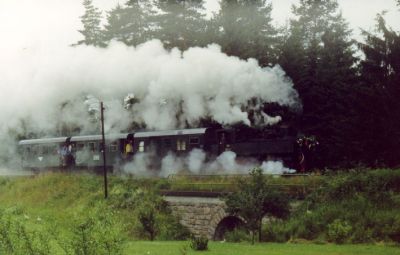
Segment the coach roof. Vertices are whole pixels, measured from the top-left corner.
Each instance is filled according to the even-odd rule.
[[[158,131],[140,132],[134,133],[134,137],[136,138],[147,137],[168,136],[187,135],[198,135],[205,134],[207,128],[197,128],[193,129],[186,129],[172,130]]]

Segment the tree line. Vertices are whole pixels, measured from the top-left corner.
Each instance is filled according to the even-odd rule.
[[[155,38],[160,39],[167,49],[178,48],[182,50],[196,46],[205,46],[211,43],[218,43],[225,54],[243,59],[254,58],[263,67],[279,64],[285,71],[299,93],[303,105],[302,114],[287,114],[282,118],[290,119],[295,127],[306,135],[315,135],[320,144],[312,163],[314,167],[347,167],[364,166],[375,167],[379,166],[394,167],[400,165],[400,96],[400,33],[391,29],[385,22],[384,13],[376,15],[376,31],[362,31],[363,41],[359,42],[352,37],[352,31],[341,13],[336,0],[300,0],[298,4],[292,6],[292,17],[284,27],[274,26],[271,13],[273,7],[270,0],[221,0],[219,12],[207,19],[203,0],[129,0],[123,5],[119,4],[107,13],[106,25],[101,26],[102,12],[93,5],[92,0],[84,0],[85,13],[81,18],[83,40],[76,43],[105,47],[113,40],[119,41],[129,46],[135,46]],[[265,111],[288,112],[273,105],[265,105]],[[395,1],[400,9],[400,0]]]

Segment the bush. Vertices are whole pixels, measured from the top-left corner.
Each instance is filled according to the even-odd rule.
[[[65,250],[73,250],[73,254],[80,254],[85,255],[116,254],[114,255],[122,254],[122,249],[123,239],[121,238],[122,234],[121,228],[117,222],[115,221],[112,213],[106,211],[106,207],[104,209],[93,212],[81,219],[75,220],[75,222],[72,226],[72,237],[70,241],[61,239],[60,240],[63,244]]]
[[[181,224],[176,216],[171,214],[166,214],[164,215],[160,215],[159,220],[160,227],[159,228],[159,234],[157,238],[159,240],[187,240],[190,236],[190,232],[186,227]]]
[[[251,241],[251,237],[247,231],[243,229],[237,228],[234,229],[234,230],[227,232],[226,232],[224,236],[227,242],[231,242],[238,243],[244,241]]]
[[[344,243],[350,236],[352,228],[346,221],[343,221],[337,218],[334,222],[328,225],[328,236],[329,240],[334,242],[340,244]]]
[[[291,236],[289,230],[288,223],[290,222],[275,221],[277,222],[272,222],[269,224],[263,227],[263,233],[262,238],[263,236],[263,241],[283,243],[288,241],[289,240]]]
[[[21,215],[22,211],[19,209],[11,208],[7,210],[2,210],[0,213],[0,254],[25,254],[29,255],[44,254],[51,254],[50,249],[50,238],[45,231],[38,231],[39,227],[34,224],[29,224],[30,217],[26,215]]]
[[[78,255],[95,255],[122,254],[122,234],[118,223],[114,221],[115,217],[105,209],[92,212],[82,216],[78,219],[74,217],[71,221],[70,231],[60,231],[58,224],[52,224],[50,220],[43,221],[39,218],[31,217],[25,213],[20,214],[20,210],[15,210],[12,208],[8,210],[0,211],[0,254],[19,254],[36,255],[59,254],[61,248],[65,254]]]
[[[204,237],[205,236],[201,236],[199,237],[192,237],[191,239],[190,246],[193,250],[197,251],[201,251],[208,250],[208,238]]]
[[[138,214],[138,218],[143,230],[146,235],[148,235],[150,240],[152,241],[155,239],[156,235],[158,232],[159,225],[157,221],[157,213],[153,205],[149,204],[146,204],[140,208]]]
[[[399,243],[400,243],[400,217],[398,214],[397,216],[393,223],[390,227],[390,229],[388,235],[392,241]]]

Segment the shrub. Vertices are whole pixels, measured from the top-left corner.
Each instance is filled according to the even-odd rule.
[[[280,243],[287,242],[290,238],[290,234],[288,224],[290,222],[286,222],[278,221],[276,222],[272,222],[269,224],[265,226],[263,226],[263,241],[272,242],[276,242]]]
[[[122,245],[123,241],[121,237],[122,233],[120,226],[114,219],[112,213],[108,212],[104,209],[93,212],[81,219],[76,220],[72,227],[72,236],[71,241],[60,239],[60,242],[69,243],[68,247],[72,247],[73,254],[80,255],[80,254],[85,255],[116,254],[114,255],[122,254]]]
[[[146,238],[152,240],[156,239],[165,240],[185,240],[191,235],[187,228],[181,225],[177,216],[173,214],[167,203],[163,200],[161,196],[154,192],[148,191],[150,192],[142,192],[141,199],[136,202],[135,213],[137,220],[134,225],[134,234],[140,238]]]
[[[160,215],[159,220],[159,234],[157,238],[157,239],[162,240],[187,240],[190,236],[190,232],[186,227],[181,224],[176,216],[171,214],[163,214],[165,215]]]
[[[44,231],[38,231],[40,228],[34,224],[29,222],[29,216],[20,214],[23,212],[19,209],[11,208],[0,212],[0,254],[23,254],[32,255],[51,254],[50,249],[50,236]]]
[[[192,237],[191,239],[190,246],[193,250],[197,251],[201,251],[208,250],[208,241],[209,241],[206,237],[202,236],[198,237]]]
[[[368,228],[363,227],[365,226],[356,225],[351,236],[350,241],[352,243],[367,243],[373,241],[373,233],[372,229]]]
[[[334,222],[328,225],[328,236],[329,240],[334,242],[340,244],[344,243],[349,237],[351,233],[352,227],[345,221],[339,220],[341,219],[336,219]]]
[[[398,243],[400,243],[400,216],[397,215],[397,216],[393,223],[390,227],[390,229],[388,235],[391,239],[392,240]]]
[[[236,243],[244,241],[251,241],[251,237],[247,231],[243,229],[237,228],[234,229],[234,230],[227,232],[226,232],[224,236],[227,242],[232,242]]]
[[[151,241],[152,241],[156,238],[155,237],[158,232],[158,228],[156,212],[155,208],[150,204],[146,204],[140,208],[138,214],[138,218],[144,232],[144,233],[148,234]]]

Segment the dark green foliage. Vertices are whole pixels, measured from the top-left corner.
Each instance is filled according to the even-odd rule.
[[[203,251],[208,250],[208,241],[209,241],[206,237],[202,236],[198,237],[192,237],[190,242],[190,246],[193,250],[198,251]]]
[[[339,11],[337,0],[327,0],[319,1],[315,0],[309,1],[301,0],[298,6],[293,6],[293,13],[296,17],[290,21],[290,26],[286,33],[284,42],[280,46],[282,52],[279,62],[293,81],[302,101],[303,111],[299,124],[300,128],[305,134],[316,135],[320,144],[315,162],[306,162],[308,168],[330,165],[337,165],[341,162],[349,163],[353,159],[348,159],[348,155],[359,155],[359,146],[356,134],[358,129],[356,117],[358,113],[353,110],[354,100],[360,96],[355,85],[357,80],[355,65],[357,60],[354,56],[354,41],[350,38],[351,30]]]
[[[50,236],[39,228],[35,228],[31,226],[29,217],[23,213],[19,208],[10,208],[5,210],[3,208],[0,212],[0,250],[1,254],[17,254],[40,255],[51,254],[50,245]]]
[[[349,237],[351,234],[352,228],[350,224],[348,222],[340,220],[341,219],[336,219],[335,221],[328,225],[327,236],[328,236],[328,240],[340,244],[344,243]]]
[[[115,220],[112,213],[106,208],[101,208],[101,212],[100,210],[81,219],[75,221],[72,228],[72,235],[70,248],[78,255],[105,254],[111,255],[112,254],[122,254],[122,243],[123,241],[121,228]]]
[[[154,32],[154,38],[160,39],[167,48],[177,47],[182,50],[186,50],[190,47],[197,46],[204,46],[205,39],[204,37],[207,27],[207,21],[205,20],[204,7],[204,0],[155,0],[155,6],[163,12],[154,17],[159,28]]]
[[[101,20],[101,11],[97,10],[99,9],[95,7],[94,8],[92,0],[83,0],[83,4],[85,9],[85,14],[81,17],[81,21],[83,25],[84,29],[78,31],[84,36],[83,40],[77,42],[78,45],[81,44],[97,46],[105,46],[104,40],[104,36],[100,26]]]
[[[153,241],[158,231],[157,227],[156,218],[156,211],[152,204],[148,203],[145,203],[139,210],[138,214],[138,218],[143,228],[143,231],[149,235],[149,240]]]
[[[291,236],[290,231],[288,224],[284,224],[286,223],[278,220],[264,225],[262,230],[263,232],[262,241],[273,242],[283,243],[288,241],[289,240]]]
[[[214,20],[218,33],[215,38],[217,43],[221,45],[223,51],[229,55],[233,55],[243,59],[254,58],[258,60],[261,66],[267,66],[272,63],[276,63],[277,56],[276,47],[275,47],[278,42],[277,37],[277,31],[272,25],[272,20],[271,16],[272,6],[270,2],[265,0],[254,0],[250,1],[236,0],[223,0],[221,3],[221,8]]]
[[[287,197],[272,187],[268,185],[261,169],[257,168],[250,171],[250,180],[244,180],[242,179],[238,181],[238,191],[229,194],[225,199],[228,214],[237,215],[241,217],[246,221],[245,225],[252,233],[252,243],[254,243],[255,232],[259,232],[259,240],[261,240],[261,224],[262,218],[266,215],[271,215],[277,217],[286,217],[289,213],[289,206]]]
[[[77,255],[86,255],[95,254],[114,255],[122,254],[122,234],[121,229],[113,218],[113,215],[105,210],[103,211],[92,212],[79,218],[71,219],[70,231],[66,232],[59,230],[59,226],[50,224],[52,222],[42,222],[41,218],[32,219],[17,208],[9,208],[0,212],[0,248],[1,254],[17,254],[40,255],[56,254],[60,247],[66,254]]]
[[[133,0],[128,0],[124,6],[118,5],[108,13],[108,23],[105,27],[105,31],[106,41],[115,40],[120,41],[130,46],[136,46],[151,39],[160,39],[166,48],[170,49],[174,47],[184,50],[193,46],[203,46],[211,42],[206,39],[209,23],[204,17],[204,0],[159,0],[155,1]],[[156,9],[160,11],[153,11]]]
[[[390,222],[389,225],[388,235],[392,241],[393,240],[395,242],[400,243],[400,217],[398,214],[397,217],[395,217],[394,221]]]
[[[251,237],[246,229],[236,228],[233,230],[225,233],[224,237],[227,242],[232,242],[236,243],[246,241],[250,242],[251,241]]]
[[[132,189],[129,193],[124,193],[124,198],[121,199],[118,206],[127,206],[131,210],[132,214],[135,219],[132,219],[135,223],[129,231],[133,231],[134,234],[140,238],[145,238],[151,240],[159,239],[160,240],[185,240],[190,234],[188,230],[180,224],[177,216],[173,215],[167,204],[155,191],[150,188],[143,189],[138,187],[136,190]],[[124,200],[130,201],[124,204]],[[153,183],[156,187],[155,183]]]
[[[159,232],[158,239],[161,240],[187,240],[190,235],[190,231],[179,222],[179,218],[176,216],[169,213],[165,214],[163,214],[159,216],[160,222]]]
[[[365,59],[360,63],[363,82],[370,88],[371,97],[373,97],[374,103],[371,108],[375,107],[375,115],[372,122],[368,123],[372,129],[366,138],[369,143],[369,149],[373,154],[373,158],[387,166],[393,167],[399,165],[400,150],[400,146],[398,142],[400,138],[400,122],[398,117],[400,113],[400,104],[398,99],[400,95],[400,33],[392,30],[386,25],[384,18],[384,13],[377,16],[377,29],[375,33],[364,31],[363,32],[366,43],[359,43],[359,47],[365,55]]]
[[[361,243],[377,241],[396,241],[398,237],[400,201],[399,196],[400,170],[383,170],[369,171],[364,168],[364,171],[336,174],[328,177],[318,190],[308,196],[306,200],[288,221],[271,221],[264,229],[265,240],[283,242],[290,239],[325,240],[337,243]]]
[[[124,6],[118,5],[108,13],[107,19],[108,23],[105,26],[105,33],[104,31],[107,43],[111,40],[120,41],[130,46],[135,46],[148,40],[151,39],[151,34],[152,32],[150,28],[154,21],[150,20],[154,13],[151,8],[151,4],[149,1],[137,0],[129,0]]]

